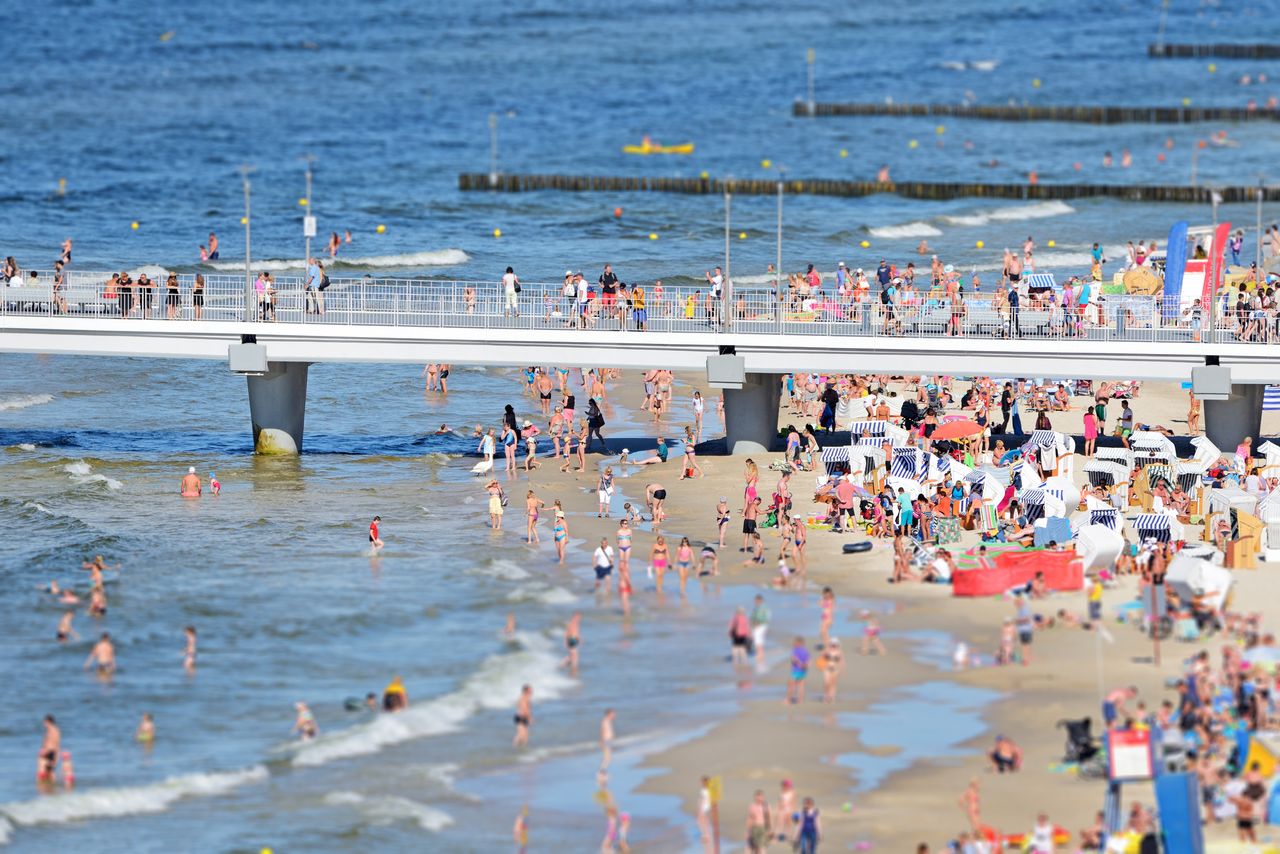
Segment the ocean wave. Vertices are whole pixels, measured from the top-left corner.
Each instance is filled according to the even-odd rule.
[[[0,813],[19,826],[66,823],[81,820],[163,812],[174,802],[187,797],[207,797],[225,794],[241,786],[266,780],[269,773],[264,766],[256,765],[250,768],[228,772],[196,773],[172,777],[157,783],[137,786],[91,789],[52,795],[28,801],[0,805]]]
[[[0,818],[0,845],[4,845],[8,843],[14,826],[7,820],[3,818]]]
[[[1040,219],[1074,213],[1075,209],[1068,204],[1058,200],[1010,206],[967,214],[944,215],[939,218],[950,225],[973,227],[985,225],[991,222],[1005,222]]]
[[[36,502],[29,502],[24,502],[23,507],[36,510],[37,511],[49,515],[58,515],[46,507]]]
[[[166,268],[155,264],[145,264],[127,271],[135,281],[140,275],[145,275],[154,280],[164,280],[170,271]]]
[[[501,559],[494,559],[485,564],[468,569],[467,573],[491,576],[510,581],[518,581],[530,578],[531,574],[513,561]]]
[[[549,587],[539,584],[523,584],[517,586],[507,594],[506,599],[511,602],[534,601],[549,605],[563,605],[576,603],[579,599],[575,594],[565,588],[554,586]]]
[[[454,823],[453,819],[448,813],[436,808],[398,796],[367,796],[348,791],[339,791],[328,794],[324,800],[327,805],[352,806],[365,818],[378,823],[389,823],[394,821],[409,820],[416,822],[422,829],[437,832]]]
[[[356,268],[438,267],[457,266],[470,261],[470,256],[462,250],[454,248],[447,249],[385,255],[338,257],[324,260],[327,269],[343,267]],[[254,269],[268,271],[301,270],[306,266],[302,259],[263,259],[250,262]],[[243,270],[243,260],[229,261],[218,260],[205,264],[215,270],[236,271]]]
[[[559,669],[559,657],[549,639],[520,631],[515,637],[521,648],[514,652],[489,656],[456,691],[415,705],[403,712],[379,715],[374,719],[296,746],[292,761],[295,766],[315,766],[338,760],[376,753],[389,746],[416,739],[441,735],[457,731],[465,721],[481,710],[513,707],[522,684],[533,685],[537,700],[555,699],[575,683]]]
[[[31,443],[21,443],[16,446],[19,450],[24,451],[30,452],[36,450],[36,446]]]
[[[922,221],[916,221],[899,225],[868,228],[868,233],[872,236],[885,239],[896,239],[920,237],[930,237],[939,236],[943,233],[934,226]]]
[[[19,410],[52,402],[55,397],[51,394],[26,394],[0,398],[0,411]]]
[[[108,489],[115,491],[123,488],[123,482],[104,475],[93,473],[91,465],[82,459],[75,462],[64,465],[62,469],[68,473],[72,481],[78,485],[101,483],[106,485]]]

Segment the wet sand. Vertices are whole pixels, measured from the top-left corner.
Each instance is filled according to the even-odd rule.
[[[771,590],[778,544],[776,528],[764,531],[768,559],[764,567],[739,566],[743,457],[701,456],[704,478],[681,481],[677,454],[665,465],[644,467],[618,484],[633,500],[647,482],[660,481],[668,490],[666,537],[708,538],[714,535],[713,510],[717,496],[726,495],[735,514],[721,559],[722,583],[758,586],[770,601],[801,596],[812,608],[811,647],[817,642],[821,586],[830,585],[838,596],[836,634],[845,640],[846,666],[837,703],[821,704],[821,677],[811,670],[805,703],[784,705],[788,636],[770,634],[767,672],[736,673],[726,662],[725,680],[737,680],[741,711],[715,723],[707,734],[651,756],[642,765],[655,771],[640,790],[680,798],[688,818],[690,844],[697,845],[694,815],[701,774],[722,776],[721,829],[725,845],[743,840],[746,807],[758,787],[773,801],[783,778],[794,780],[799,797],[814,796],[823,815],[827,846],[845,850],[859,842],[900,848],[925,841],[936,847],[969,826],[957,800],[971,778],[981,781],[983,821],[1008,834],[1028,830],[1041,809],[1074,834],[1101,810],[1104,786],[1054,768],[1062,761],[1065,733],[1054,725],[1061,718],[1099,718],[1098,635],[1064,626],[1037,632],[1031,665],[955,670],[946,652],[957,639],[978,654],[993,655],[1002,619],[1012,614],[1012,604],[1003,599],[953,600],[948,585],[886,584],[891,568],[890,544],[878,542],[870,553],[843,556],[839,547],[862,536],[810,531],[808,583],[805,592]],[[1178,675],[1181,662],[1205,645],[1166,642],[1160,668],[1152,662],[1152,644],[1136,628],[1108,622],[1113,643],[1102,642],[1104,688],[1135,684],[1151,709],[1158,707],[1165,679]],[[1139,420],[1185,430],[1185,390],[1147,385],[1133,405]],[[860,609],[867,600],[887,603],[879,617],[888,650],[886,657],[859,655]],[[1013,738],[1024,751],[1024,769],[1008,776],[989,773],[984,756],[997,732]],[[539,477],[573,502],[594,503],[594,492],[573,494],[560,484],[591,488],[597,476],[589,460],[588,473]],[[1239,598],[1280,593],[1280,582],[1262,570],[1237,573]],[[1070,593],[1036,603],[1036,612],[1048,615],[1062,608],[1084,615],[1084,593]],[[616,522],[578,521],[573,534],[592,542],[614,533]],[[1077,432],[1086,397],[1074,398],[1072,412],[1052,415],[1055,429]],[[1128,577],[1106,592],[1106,610],[1132,598],[1136,582]],[[636,534],[632,576],[642,578],[652,534]],[[808,473],[793,476],[797,515],[810,513]],[[638,385],[629,377],[610,393],[638,410]],[[775,454],[760,463],[762,494],[770,491],[777,474],[765,469]],[[1125,800],[1153,801],[1149,786],[1129,786]],[[895,710],[902,710],[902,726],[884,726]],[[959,550],[976,543],[976,535],[966,532]],[[675,391],[687,395],[690,379],[686,376]],[[1112,401],[1108,414],[1114,420],[1119,407]],[[1263,432],[1277,427],[1269,414]],[[979,718],[980,732],[968,721]]]

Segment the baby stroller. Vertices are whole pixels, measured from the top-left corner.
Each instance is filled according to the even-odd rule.
[[[1091,733],[1091,717],[1076,720],[1064,719],[1058,720],[1055,726],[1066,730],[1066,741],[1064,751],[1064,761],[1069,762],[1083,763],[1091,759],[1100,752],[1100,746],[1098,741]]]

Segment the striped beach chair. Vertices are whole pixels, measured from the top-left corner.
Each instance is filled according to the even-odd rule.
[[[1094,524],[1103,525],[1113,530],[1120,530],[1121,520],[1119,511],[1114,509],[1095,509],[1089,511],[1089,524]]]
[[[1153,539],[1158,542],[1168,542],[1171,538],[1171,518],[1163,513],[1144,513],[1137,516],[1132,523],[1140,541],[1144,541],[1148,539]]]

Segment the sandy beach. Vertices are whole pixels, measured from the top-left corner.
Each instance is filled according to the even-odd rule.
[[[1151,643],[1138,628],[1109,621],[1107,641],[1090,631],[1062,626],[1037,632],[1032,664],[956,669],[949,654],[957,641],[989,659],[996,649],[1001,621],[1014,613],[1008,598],[953,599],[948,585],[886,584],[893,560],[889,542],[877,542],[869,553],[845,555],[840,546],[864,536],[811,531],[806,589],[780,591],[772,588],[778,529],[765,529],[766,566],[745,568],[738,552],[744,456],[699,456],[705,477],[680,481],[679,457],[662,466],[633,467],[620,487],[640,508],[644,483],[659,482],[667,489],[669,518],[661,528],[670,543],[687,534],[696,545],[714,536],[713,509],[717,496],[726,495],[734,512],[718,583],[756,587],[771,601],[794,596],[812,610],[812,626],[803,632],[811,648],[818,640],[821,588],[829,585],[838,597],[834,635],[845,639],[846,666],[837,703],[821,703],[821,675],[810,673],[805,703],[785,705],[786,657],[792,637],[771,633],[767,669],[744,676],[725,664],[725,680],[736,679],[741,711],[716,723],[706,735],[649,757],[644,765],[656,770],[642,790],[681,797],[695,844],[694,819],[701,775],[722,777],[724,797],[720,810],[723,847],[730,849],[743,841],[746,809],[756,788],[775,801],[783,778],[794,782],[798,795],[814,797],[822,813],[827,847],[841,850],[872,845],[898,850],[924,842],[935,848],[969,827],[958,800],[971,779],[980,782],[982,821],[1004,833],[1027,832],[1042,809],[1073,834],[1092,823],[1106,789],[1100,781],[1079,779],[1062,768],[1065,733],[1054,725],[1059,719],[1092,717],[1099,730],[1099,691],[1133,684],[1150,711],[1166,698],[1165,681],[1180,675],[1183,660],[1209,644],[1166,642],[1156,667]],[[1132,405],[1139,420],[1185,430],[1185,390],[1146,384]],[[570,509],[589,510],[597,471],[589,463],[587,473],[565,475],[544,469],[535,478],[546,493],[568,497]],[[1020,773],[991,774],[985,757],[997,732],[1014,740],[1025,753]],[[1237,571],[1237,599],[1275,595],[1280,585],[1264,566],[1257,571]],[[883,629],[887,656],[858,653],[864,607],[873,610]],[[1058,593],[1035,605],[1047,617],[1064,608],[1083,617],[1087,606],[1082,593]],[[617,523],[583,513],[573,532],[593,545],[601,536],[612,537]],[[612,400],[638,410],[639,392],[634,376],[611,384]],[[1123,577],[1105,593],[1105,612],[1134,597],[1135,578]],[[1086,398],[1076,397],[1069,413],[1053,413],[1054,429],[1077,433]],[[641,579],[653,533],[636,534],[632,573]],[[793,477],[797,515],[810,513],[808,473]],[[1154,801],[1149,784],[1126,787],[1125,800]],[[678,398],[701,386],[697,377],[681,377],[674,391]],[[763,493],[777,476],[760,460]],[[977,535],[967,531],[958,550],[977,543]],[[1269,413],[1263,433],[1277,427]],[[1085,483],[1081,465],[1077,466],[1076,483]],[[794,422],[783,412],[780,424]]]

